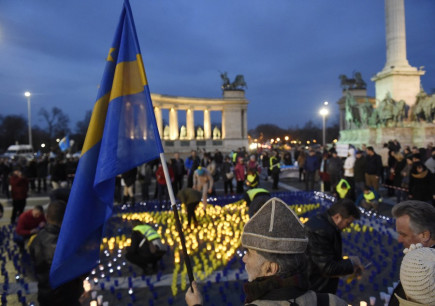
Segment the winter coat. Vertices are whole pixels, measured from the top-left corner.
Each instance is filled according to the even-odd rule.
[[[309,172],[313,172],[319,169],[320,167],[320,163],[318,158],[316,155],[310,156],[312,155],[308,155],[305,161],[305,163],[303,167],[304,169],[305,170]],[[331,167],[330,163],[329,165],[328,163],[328,172]]]
[[[411,172],[410,176],[409,189],[409,194],[412,195],[413,200],[418,200],[426,202],[431,201],[432,197],[435,192],[435,187],[433,175],[429,170],[425,168],[423,172],[419,173]]]
[[[366,158],[366,170],[365,172],[370,175],[375,175],[381,177],[382,172],[383,168],[381,158],[378,154],[375,153],[373,156],[367,155]]]
[[[366,164],[366,160],[364,156],[355,159],[354,168],[354,178],[355,182],[365,182],[365,176]]]
[[[326,212],[311,218],[305,225],[309,239],[308,254],[310,259],[309,270],[309,276],[311,285],[310,289],[317,292],[330,293],[335,293],[337,290],[339,278],[341,276],[352,274],[354,270],[352,262],[348,259],[344,260],[342,257],[342,242],[341,233],[334,223],[332,219]]]
[[[27,198],[28,194],[28,188],[29,182],[28,184],[28,179],[22,176],[21,177],[14,175],[12,175],[9,180],[9,182],[11,186],[11,196],[13,200],[24,200]]]
[[[55,289],[52,289],[49,282],[49,274],[60,231],[60,227],[52,224],[47,224],[37,235],[30,245],[30,254],[34,265],[36,277],[38,284],[38,301],[44,305],[80,305],[79,299],[83,292],[83,278],[79,277],[68,282]]]

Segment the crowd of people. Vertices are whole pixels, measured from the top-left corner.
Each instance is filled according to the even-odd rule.
[[[402,149],[399,142],[391,141],[385,144],[378,154],[372,146],[362,145],[362,148],[349,147],[347,158],[339,157],[335,148],[321,151],[310,148],[307,155],[303,149],[295,153],[299,168],[299,181],[305,181],[305,186],[307,191],[315,190],[315,183],[320,183],[322,191],[332,193],[338,198],[348,198],[365,208],[377,210],[380,198],[380,186],[383,185],[387,190],[390,197],[396,197],[396,203],[408,199],[413,199],[435,204],[435,148],[431,142],[426,148],[411,147],[407,146]]]
[[[342,199],[332,204],[328,210],[312,218],[304,225],[286,203],[277,198],[270,198],[254,213],[244,227],[240,244],[246,249],[243,260],[249,281],[242,287],[246,295],[245,305],[348,305],[348,303],[336,296],[339,278],[348,275],[354,278],[359,278],[366,267],[358,256],[343,258],[341,231],[349,226],[352,222],[360,217],[360,211],[350,199]],[[414,200],[407,200],[394,206],[392,213],[396,220],[396,227],[399,242],[403,244],[405,256],[400,267],[400,281],[387,301],[388,305],[435,305],[435,218],[435,207],[425,202]],[[203,299],[198,284],[194,281],[184,297],[188,306],[203,305]]]
[[[169,178],[175,195],[186,186],[202,193],[202,202],[206,204],[208,196],[216,195],[216,182],[222,181],[225,194],[243,194],[248,190],[262,187],[263,181],[272,180],[272,190],[278,189],[281,168],[287,166],[298,166],[299,181],[305,183],[305,191],[319,190],[333,194],[338,198],[348,198],[367,209],[377,210],[382,199],[379,189],[383,185],[387,188],[389,197],[395,196],[397,202],[409,199],[419,200],[430,203],[435,203],[435,149],[431,143],[425,148],[411,147],[407,146],[402,148],[398,141],[394,140],[384,144],[382,149],[378,152],[371,146],[364,145],[360,148],[350,147],[346,158],[338,156],[336,149],[296,147],[289,150],[266,150],[248,153],[243,147],[224,155],[219,149],[212,153],[195,149],[183,160],[178,152],[167,160]],[[11,198],[13,209],[10,223],[15,223],[17,218],[23,211],[29,193],[39,194],[62,187],[71,187],[79,159],[62,154],[53,159],[44,155],[30,160],[0,158],[0,179],[1,191],[6,198]],[[116,178],[115,201],[121,203],[158,199],[161,206],[169,199],[164,172],[160,160],[155,160],[121,174]],[[155,181],[155,188],[152,196],[150,187]],[[134,197],[140,191],[140,200]],[[140,190],[136,190],[138,184]]]
[[[389,305],[401,305],[408,301],[423,304],[434,301],[433,281],[428,288],[415,289],[424,278],[434,279],[435,211],[433,204],[435,197],[435,148],[401,147],[397,140],[383,145],[378,155],[373,147],[349,148],[347,158],[339,157],[335,148],[327,149],[302,148],[285,151],[273,150],[250,154],[242,147],[226,155],[217,150],[213,153],[193,150],[184,161],[177,152],[167,162],[172,188],[180,201],[187,206],[188,224],[199,225],[194,212],[201,200],[206,206],[208,195],[216,195],[215,184],[222,179],[225,194],[242,193],[247,204],[250,220],[245,226],[241,241],[246,253],[243,259],[249,279],[245,287],[247,305],[262,305],[278,301],[288,301],[302,305],[348,305],[336,296],[339,277],[348,276],[359,277],[366,267],[358,256],[342,257],[341,231],[361,216],[358,207],[377,210],[381,198],[379,190],[381,183],[386,187],[390,196],[396,195],[398,204],[393,207],[392,213],[396,221],[398,240],[407,249],[401,273],[401,281],[394,291]],[[12,198],[13,210],[10,223],[16,224],[13,239],[22,250],[27,246],[34,262],[38,284],[38,299],[41,305],[50,305],[51,301],[64,301],[65,297],[76,303],[82,292],[82,278],[78,278],[57,289],[50,288],[48,274],[68,197],[64,191],[71,186],[78,160],[66,157],[51,159],[41,157],[29,161],[1,159],[0,173],[3,195]],[[269,190],[262,188],[262,181],[272,179],[272,189],[278,189],[279,175],[282,167],[296,164],[299,169],[299,180],[305,182],[306,190],[313,190],[320,184],[323,191],[333,194],[338,199],[327,211],[312,218],[304,225],[282,200],[272,197]],[[160,161],[156,160],[132,169],[117,177],[115,200],[135,203],[135,187],[138,180],[143,201],[149,200],[151,182],[156,181],[154,196],[162,205],[168,198],[165,175]],[[127,251],[127,259],[141,267],[145,273],[155,272],[157,263],[166,251],[156,231],[146,224],[135,224],[132,233],[132,245]],[[51,199],[46,212],[40,205],[24,212],[27,194],[51,191]],[[202,305],[202,297],[195,282],[186,295],[187,305]],[[414,271],[411,264],[417,261],[421,265],[427,265],[433,270]],[[422,278],[405,277],[412,272]]]

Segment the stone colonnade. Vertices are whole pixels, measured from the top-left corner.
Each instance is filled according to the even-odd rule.
[[[151,94],[156,119],[161,139],[165,141],[164,145],[172,147],[174,144],[169,142],[201,140],[204,141],[217,139],[232,145],[237,145],[242,146],[247,145],[247,106],[249,102],[245,97],[243,90],[233,90],[231,91],[224,91],[223,98],[205,98],[185,97],[156,94]],[[211,125],[210,111],[220,111],[222,116],[221,121],[222,130],[214,132]],[[201,132],[195,131],[194,111],[202,111],[204,120],[200,123],[196,123],[203,127]],[[180,127],[178,114],[178,110],[186,112],[186,127]],[[162,110],[169,109],[169,129],[163,126],[163,121]],[[197,143],[191,143],[190,146],[197,146]]]

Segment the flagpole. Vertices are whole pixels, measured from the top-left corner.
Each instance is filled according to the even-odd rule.
[[[176,202],[169,173],[168,170],[166,160],[163,152],[159,154],[164,173],[168,191],[172,209],[174,213],[176,226],[180,237],[181,244],[186,267],[189,279],[191,286],[190,286],[193,293],[192,283],[194,279],[190,258],[188,255],[185,240],[184,233],[183,233],[177,206],[176,207]]]

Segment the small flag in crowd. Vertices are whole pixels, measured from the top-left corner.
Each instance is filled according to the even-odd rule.
[[[66,136],[59,141],[59,147],[62,152],[65,152],[70,146],[70,139],[68,134],[67,136]]]
[[[54,288],[66,282],[89,272],[98,263],[101,241],[106,221],[111,218],[116,176],[148,161],[158,158],[163,151],[157,127],[132,14],[128,0],[125,0],[113,43],[108,55],[106,66],[95,104],[73,184],[50,272],[50,282]]]

